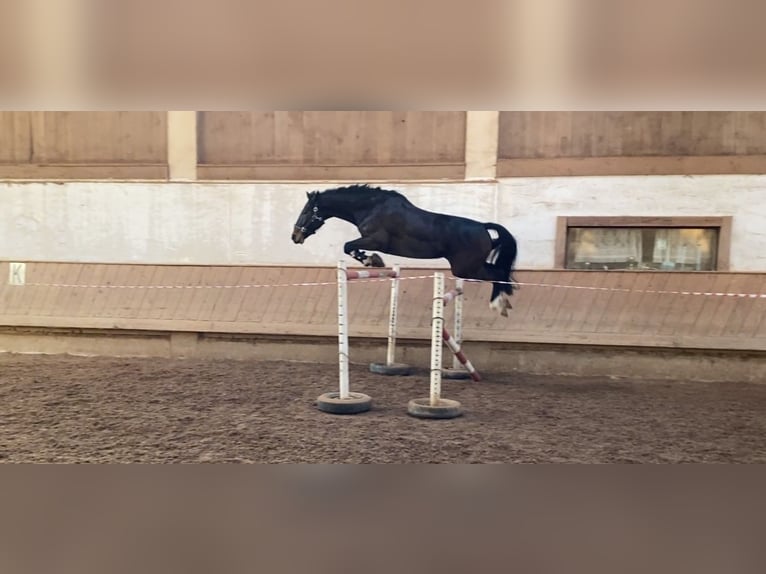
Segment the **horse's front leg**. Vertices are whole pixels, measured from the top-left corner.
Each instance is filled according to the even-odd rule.
[[[369,254],[365,253],[364,249],[382,249],[380,241],[375,238],[369,237],[363,237],[356,240],[348,242],[344,245],[344,252],[355,259],[360,262],[365,266],[370,267],[385,267],[383,260],[377,253]]]

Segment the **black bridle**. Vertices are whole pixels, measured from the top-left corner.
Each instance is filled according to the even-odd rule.
[[[312,232],[319,228],[324,221],[324,219],[318,213],[318,207],[314,206],[312,211],[313,211],[312,217],[306,225],[299,228],[300,232],[305,234],[309,230],[307,226],[313,227]],[[319,223],[315,227],[310,225],[315,222]]]

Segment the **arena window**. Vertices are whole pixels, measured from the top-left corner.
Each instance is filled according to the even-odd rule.
[[[732,217],[558,217],[556,243],[556,267],[565,269],[691,271],[723,271],[729,269],[729,254]]]

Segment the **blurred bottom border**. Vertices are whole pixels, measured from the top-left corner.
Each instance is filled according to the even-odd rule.
[[[559,570],[569,572],[761,572],[764,556],[761,540],[766,520],[763,486],[766,470],[763,466],[415,466],[361,467],[334,465],[261,467],[167,466],[9,466],[2,467],[0,572],[119,572],[185,570],[243,570],[337,572],[362,566],[367,570],[454,568],[511,568],[523,572]]]

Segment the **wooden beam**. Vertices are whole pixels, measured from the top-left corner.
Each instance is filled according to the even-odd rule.
[[[495,179],[498,147],[499,121],[500,115],[498,111],[468,111],[466,118],[465,172],[465,179]]]
[[[335,165],[270,165],[266,164],[256,165],[199,165],[197,171],[199,180],[261,180],[272,181],[299,180],[303,181],[318,180],[348,180],[359,181],[382,180],[436,180],[440,179],[463,180],[464,163],[445,163],[443,164],[380,165],[339,166]]]
[[[566,253],[567,235],[568,221],[574,218],[569,218],[565,216],[558,216],[556,222],[555,248],[554,259],[554,269],[566,269]]]
[[[34,164],[4,165],[0,164],[0,179],[11,179],[45,181],[88,180],[166,180],[168,176],[168,166],[163,164],[94,164],[90,165],[70,164],[54,164],[40,165]]]
[[[223,333],[239,335],[251,335],[333,337],[337,327],[331,324],[273,323],[242,321],[211,321],[164,319],[137,319],[125,318],[17,315],[7,315],[3,317],[3,327],[21,327],[83,329],[100,329],[128,331]],[[583,332],[555,332],[540,330],[501,331],[484,329],[471,329],[468,335],[472,344],[491,342],[502,342],[590,346],[733,350],[744,351],[766,351],[766,340],[739,336],[655,335]],[[358,325],[352,328],[351,337],[357,337],[385,339],[386,333],[380,326]],[[425,327],[401,327],[399,334],[400,339],[427,339],[431,330]]]
[[[197,112],[191,111],[167,111],[168,156],[169,178],[172,181],[193,181],[197,179]]]
[[[565,220],[565,227],[668,227],[675,228],[722,227],[724,220],[729,218],[717,216],[602,216],[564,216],[559,218]]]
[[[725,174],[766,174],[766,155],[750,155],[732,156],[634,156],[573,158],[569,157],[555,158],[509,158],[497,160],[497,177],[542,177],[575,176],[638,175],[702,175]]]

